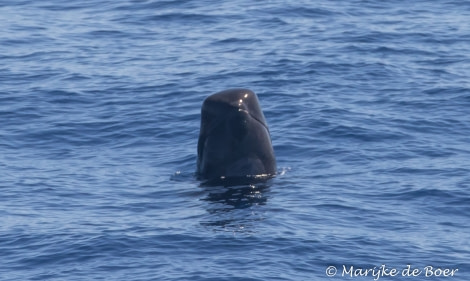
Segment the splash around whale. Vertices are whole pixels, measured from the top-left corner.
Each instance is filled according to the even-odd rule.
[[[201,123],[197,151],[197,175],[199,179],[209,181],[224,181],[245,182],[265,180],[276,175],[276,162],[268,126],[256,95],[252,90],[237,88],[215,93],[204,100],[201,110]]]

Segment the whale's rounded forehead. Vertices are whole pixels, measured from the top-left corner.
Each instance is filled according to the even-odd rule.
[[[237,106],[239,102],[250,103],[258,103],[257,97],[255,93],[249,89],[239,88],[230,89],[219,92],[212,95],[206,98],[206,101],[210,101],[231,104],[229,105]]]
[[[234,109],[240,111],[244,111],[248,113],[260,121],[265,123],[265,119],[262,111],[256,94],[252,91],[248,89],[240,88],[235,88],[222,91],[214,94],[206,98],[203,104],[202,111],[209,111],[214,113],[217,112],[220,114],[225,114],[226,112]]]
[[[248,89],[238,88],[226,90],[213,94],[205,99],[204,103],[204,107],[218,107],[219,109],[226,108],[226,109],[231,108],[242,110],[258,115],[261,110],[258,99],[255,93]]]

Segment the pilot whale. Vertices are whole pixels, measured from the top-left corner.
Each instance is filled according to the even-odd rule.
[[[204,100],[201,110],[201,122],[197,150],[197,174],[200,179],[209,180],[254,179],[267,179],[276,175],[276,162],[268,126],[256,95],[252,90],[238,88],[222,91],[211,95]]]

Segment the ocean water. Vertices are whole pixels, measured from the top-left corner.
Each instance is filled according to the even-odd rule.
[[[0,280],[410,280],[470,280],[470,5],[468,1],[423,0],[411,1],[182,1],[0,0]],[[232,87],[247,87],[257,93],[269,125],[279,170],[275,178],[261,185],[229,187],[205,187],[194,177],[200,108],[205,96]]]

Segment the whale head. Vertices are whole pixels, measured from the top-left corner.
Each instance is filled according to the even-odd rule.
[[[208,180],[238,178],[268,178],[274,176],[276,172],[276,162],[268,127],[257,97],[255,93],[247,89],[230,89],[211,95],[204,100],[201,111],[201,124],[197,150],[198,157],[197,162],[197,173],[200,178]]]

